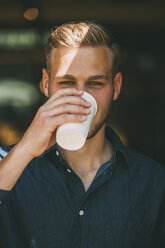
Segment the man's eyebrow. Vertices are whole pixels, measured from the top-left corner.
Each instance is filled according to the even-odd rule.
[[[64,75],[56,76],[55,79],[59,79],[60,80],[64,79],[71,80],[76,80],[76,79],[73,75],[67,74]]]
[[[87,80],[94,80],[103,79],[108,80],[109,78],[107,74],[99,74],[97,75],[93,75],[87,78]],[[74,80],[75,82],[76,78],[72,75],[70,74],[64,74],[66,75],[62,75],[55,77],[55,79],[62,80],[63,79],[70,80]]]
[[[93,80],[104,79],[108,80],[109,79],[108,75],[104,74],[97,74],[99,75],[94,75],[89,77],[88,80]]]

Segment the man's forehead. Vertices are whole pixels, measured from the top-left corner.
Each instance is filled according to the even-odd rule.
[[[55,80],[61,80],[59,79],[65,76],[63,75],[70,75],[75,77],[75,79],[82,78],[87,81],[90,76],[97,76],[94,78],[108,80],[111,79],[112,75],[111,76],[112,71],[111,69],[112,61],[107,47],[97,47],[99,48],[87,47],[76,48],[68,47],[59,47],[61,48],[56,48],[53,50],[50,67],[51,69],[51,77]],[[99,78],[98,75],[103,75]],[[72,79],[70,78],[69,77],[65,79]],[[95,79],[93,78],[93,80],[97,80]]]
[[[92,56],[98,56],[102,55],[103,56],[108,56],[110,58],[112,55],[110,49],[106,46],[93,47],[91,46],[85,46],[81,47],[65,47],[53,48],[51,53],[51,57],[55,59],[57,58],[55,57],[64,58],[70,56],[75,58],[80,56],[85,55],[83,56],[90,54]]]
[[[97,70],[103,68],[105,69],[107,66],[108,70],[110,69],[112,64],[112,60],[110,52],[108,48],[103,46],[101,47],[82,47],[78,48],[72,47],[65,47],[55,48],[52,52],[51,61],[51,68],[56,67],[56,70],[61,69],[66,71],[66,72],[72,67],[80,67],[83,69],[88,69],[88,68]],[[95,71],[94,74],[96,74]]]

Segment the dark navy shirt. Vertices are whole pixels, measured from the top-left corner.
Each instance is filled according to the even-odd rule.
[[[40,156],[32,160],[26,168],[14,187],[11,191],[0,190],[0,248],[161,248],[165,247],[165,167],[154,161],[148,157],[140,154],[123,146],[116,134],[110,128],[106,128],[106,135],[114,147],[114,154],[112,159],[101,165],[89,189],[85,191],[82,181],[62,157],[56,145],[51,148]],[[0,148],[1,159],[7,154],[10,148]]]

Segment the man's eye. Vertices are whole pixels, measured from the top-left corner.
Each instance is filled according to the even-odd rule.
[[[74,82],[70,81],[62,81],[64,82],[60,82],[60,84],[69,85],[73,85]]]
[[[104,84],[100,82],[99,82],[90,82],[88,83],[89,85],[100,86]]]

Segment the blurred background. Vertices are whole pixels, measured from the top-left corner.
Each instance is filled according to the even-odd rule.
[[[46,97],[42,94],[41,77],[41,69],[45,66],[44,49],[47,39],[52,27],[59,25],[66,21],[79,20],[85,20],[99,22],[112,32],[121,46],[121,62],[120,69],[123,74],[123,86],[120,98],[114,105],[110,124],[120,136],[125,145],[145,154],[162,163],[165,164],[165,113],[164,109],[165,105],[165,62],[165,4],[164,0],[115,0],[89,1],[85,0],[81,1],[54,0],[25,0],[0,0],[0,145],[6,146],[18,142],[24,132],[31,122],[39,106],[44,103]]]

